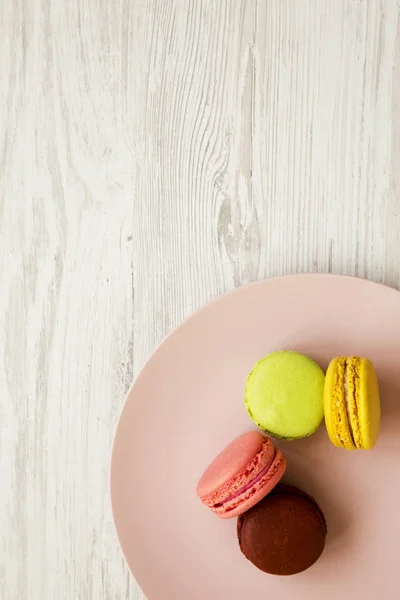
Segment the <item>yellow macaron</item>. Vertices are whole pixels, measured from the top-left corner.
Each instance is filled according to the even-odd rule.
[[[369,359],[358,357],[337,357],[330,363],[326,375],[324,394],[324,405],[326,426],[330,439],[335,446],[349,450],[360,449],[368,450],[375,446],[379,432],[381,411],[378,381],[374,366]]]

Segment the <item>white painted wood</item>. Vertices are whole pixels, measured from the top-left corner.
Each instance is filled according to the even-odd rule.
[[[138,599],[143,598],[126,568],[114,534],[108,496],[108,465],[114,427],[128,386],[156,344],[191,311],[226,290],[263,277],[305,271],[351,273],[400,287],[400,37],[398,0],[229,0],[218,2],[210,0],[114,0],[17,0],[0,3],[0,379],[0,597],[6,600]]]

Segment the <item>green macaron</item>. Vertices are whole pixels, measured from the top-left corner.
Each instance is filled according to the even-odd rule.
[[[279,351],[271,354],[258,361],[248,376],[245,393],[245,404],[250,417],[259,428],[272,437],[290,440],[302,438],[310,435],[316,431],[322,421],[324,414],[324,404],[323,400],[325,376],[319,365],[310,358],[297,352],[289,351]]]

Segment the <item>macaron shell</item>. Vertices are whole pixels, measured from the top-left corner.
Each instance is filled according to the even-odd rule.
[[[220,453],[212,462],[203,474],[198,483],[196,491],[199,498],[204,498],[212,494],[226,484],[241,472],[253,460],[255,455],[261,450],[265,437],[259,432],[254,430],[245,433],[235,439],[225,448]],[[274,451],[272,443],[271,444],[270,453]]]
[[[332,360],[327,370],[325,381],[324,394],[325,421],[328,434],[330,439],[335,446],[352,450],[356,448],[349,425],[347,411],[344,394],[344,384],[346,361],[346,357],[338,357]]]
[[[234,508],[230,508],[230,506],[225,507],[225,511],[214,511],[220,519],[230,519],[239,516],[254,506],[273,490],[280,481],[284,474],[286,469],[286,460],[281,453],[277,450],[277,457],[268,474],[252,488],[242,495],[237,498],[237,504]]]
[[[225,483],[220,488],[205,496],[201,496],[202,502],[212,509],[217,505],[225,503],[227,499],[241,491],[260,476],[266,468],[270,474],[278,459],[278,455],[272,442],[269,438],[263,437],[262,446],[258,451],[249,461],[239,473]]]
[[[301,496],[310,502],[318,511],[325,525],[325,529],[327,534],[327,525],[324,513],[315,499],[303,490],[300,489],[293,485],[286,483],[279,483],[279,485],[274,489],[273,494],[293,494]]]
[[[325,423],[328,435],[333,444],[338,447],[343,447],[342,443],[336,435],[335,423],[336,421],[334,413],[335,411],[333,404],[333,398],[335,386],[335,377],[337,365],[339,358],[334,358],[329,365],[326,374],[324,392],[324,401]]]
[[[377,376],[373,363],[368,359],[362,357],[360,367],[360,389],[359,394],[358,407],[362,446],[364,450],[372,449],[375,445],[378,438],[380,426],[381,411],[379,387]]]
[[[257,362],[247,379],[245,394],[245,404],[250,417],[262,431],[271,436],[280,439],[298,439],[312,434],[319,426],[324,416],[323,395],[325,376],[321,368],[310,358],[299,353],[291,351],[279,351],[268,355]]]
[[[324,549],[327,531],[326,522],[322,512],[315,500],[293,487],[287,487],[283,492],[278,485],[273,492],[250,510],[238,518],[237,533],[241,551],[254,565],[263,571],[275,575],[294,575],[307,569],[317,561]]]

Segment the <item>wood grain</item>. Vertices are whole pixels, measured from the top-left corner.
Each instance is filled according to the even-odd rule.
[[[400,239],[400,4],[398,0],[307,0],[263,1],[98,0],[0,2],[0,268],[2,291],[0,298],[0,528],[0,597],[7,599],[139,599],[143,597],[126,568],[115,537],[108,497],[108,466],[114,428],[127,388],[156,344],[189,313],[225,290],[257,279],[286,273],[312,271],[354,274],[400,287],[399,243]]]

